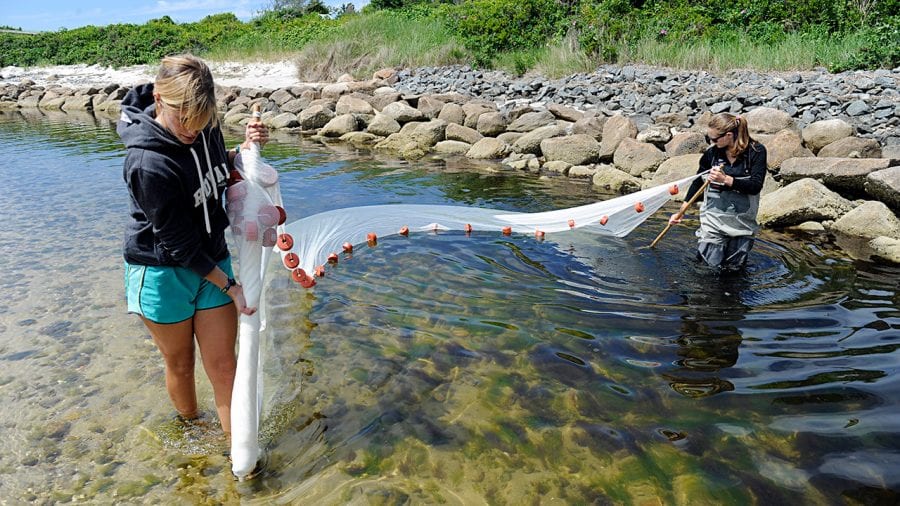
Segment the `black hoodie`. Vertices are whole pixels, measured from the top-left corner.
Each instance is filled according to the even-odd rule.
[[[181,266],[190,268],[203,278],[220,262],[229,256],[223,232],[229,223],[221,200],[225,188],[228,171],[227,151],[219,128],[206,127],[191,145],[185,145],[156,121],[152,83],[134,87],[122,100],[122,113],[116,129],[127,149],[123,175],[130,193],[130,217],[126,230],[124,245],[124,258],[129,264],[157,266]]]

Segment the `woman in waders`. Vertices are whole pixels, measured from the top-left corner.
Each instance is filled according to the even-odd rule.
[[[764,146],[750,138],[745,118],[721,112],[711,118],[708,126],[706,140],[711,145],[704,153],[700,160],[698,173],[709,171],[707,187],[700,213],[700,227],[697,232],[698,240],[698,257],[711,266],[727,270],[735,270],[744,267],[754,242],[754,236],[759,227],[756,220],[759,202],[759,196],[765,178],[767,153]],[[688,190],[679,213],[673,214],[668,221],[672,224],[681,223],[680,218],[687,209],[689,200],[702,186],[701,178],[697,178]]]

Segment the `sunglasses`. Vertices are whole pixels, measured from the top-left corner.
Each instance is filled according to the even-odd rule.
[[[705,139],[708,144],[712,144],[717,142],[720,139],[732,132],[727,132],[722,134],[717,137],[710,137],[709,135],[705,135]]]

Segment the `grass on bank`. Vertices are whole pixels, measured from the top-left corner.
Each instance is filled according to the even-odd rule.
[[[441,21],[432,17],[407,16],[400,13],[388,11],[378,11],[352,17],[321,39],[310,42],[295,56],[300,80],[319,81],[331,80],[347,72],[357,78],[369,78],[374,71],[388,67],[416,67],[458,64],[467,62],[468,53]]]

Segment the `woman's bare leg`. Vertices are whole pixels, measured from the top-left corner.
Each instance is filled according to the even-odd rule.
[[[213,387],[216,405],[223,431],[230,439],[230,409],[236,366],[235,346],[237,331],[237,314],[233,303],[216,308],[198,311],[194,317],[194,329],[199,347],[203,365]]]
[[[166,387],[174,407],[182,417],[189,419],[196,418],[198,414],[194,374],[195,363],[193,331],[194,324],[191,319],[172,324],[161,324],[142,318],[154,341],[164,358],[165,366]]]

